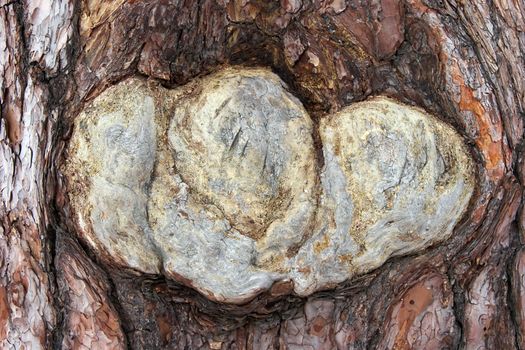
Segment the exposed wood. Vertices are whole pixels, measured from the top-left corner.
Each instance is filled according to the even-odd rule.
[[[525,220],[522,185],[525,178],[523,128],[525,113],[525,3],[521,0],[468,1],[442,0],[317,0],[137,0],[105,1],[41,0],[0,1],[0,347],[8,349],[158,348],[221,349],[326,349],[525,348],[525,252]],[[419,254],[392,259],[377,270],[305,299],[288,294],[290,287],[279,286],[244,305],[237,306],[212,302],[190,289],[154,275],[144,275],[111,263],[86,247],[71,218],[67,188],[61,172],[74,119],[85,103],[109,86],[129,76],[140,74],[172,88],[228,65],[240,64],[270,67],[285,80],[316,122],[327,114],[372,95],[385,94],[435,113],[456,128],[468,143],[477,166],[478,185],[468,212],[449,240]]]

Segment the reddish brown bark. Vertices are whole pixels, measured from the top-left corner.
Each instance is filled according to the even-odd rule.
[[[386,0],[363,1],[345,0],[204,0],[28,1],[0,1],[0,296],[0,348],[61,348],[300,349],[336,349],[525,348],[525,250],[525,216],[522,209],[522,184],[525,177],[523,157],[523,118],[525,114],[525,5],[524,1]],[[316,121],[346,105],[378,93],[429,109],[453,125],[466,140],[478,165],[478,187],[467,214],[448,241],[414,256],[392,259],[376,271],[304,300],[287,294],[288,288],[276,288],[245,305],[235,306],[211,302],[187,288],[154,276],[145,276],[114,265],[85,248],[70,218],[67,189],[60,172],[73,120],[84,104],[105,88],[129,75],[140,74],[162,81],[165,86],[176,86],[228,64],[269,66],[288,83]]]

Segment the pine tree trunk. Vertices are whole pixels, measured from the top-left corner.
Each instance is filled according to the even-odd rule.
[[[525,2],[521,0],[465,1],[447,0],[288,0],[274,1],[252,0],[77,0],[0,0],[0,349],[163,349],[482,349],[525,349],[525,215],[521,207],[525,174],[523,158],[523,119],[525,112]],[[172,88],[227,65],[269,66],[296,91],[314,120],[372,95],[385,94],[443,116],[463,136],[472,149],[477,166],[477,188],[468,211],[450,239],[418,254],[389,260],[382,267],[331,290],[303,298],[267,293],[242,306],[211,302],[193,290],[163,278],[137,273],[104,261],[80,240],[71,217],[66,183],[60,170],[75,117],[84,105],[107,87],[137,73],[160,81]]]

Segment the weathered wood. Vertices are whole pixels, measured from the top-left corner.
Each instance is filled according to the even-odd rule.
[[[291,349],[486,348],[521,349],[525,347],[524,247],[525,227],[522,184],[525,178],[523,155],[523,118],[525,114],[525,3],[521,0],[470,1],[438,0],[285,0],[277,1],[243,0],[140,0],[136,1],[2,0],[0,10],[0,347],[8,349],[71,348]],[[216,303],[179,284],[115,265],[84,246],[70,214],[68,187],[61,172],[74,119],[83,106],[111,84],[138,73],[172,88],[228,65],[266,66],[274,70],[301,100],[316,124],[327,114],[372,95],[384,94],[427,109],[455,127],[467,142],[477,165],[477,187],[468,211],[448,241],[416,255],[392,259],[378,269],[327,291],[304,298],[288,295],[290,287],[278,286],[242,306]]]

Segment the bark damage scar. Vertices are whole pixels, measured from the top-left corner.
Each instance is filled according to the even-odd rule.
[[[455,42],[449,33],[444,31],[442,20],[437,13],[418,0],[408,0],[409,9],[415,16],[424,18],[440,47],[440,62],[442,62],[448,91],[459,91],[459,101],[453,101],[460,113],[470,113],[474,116],[477,130],[469,135],[474,141],[482,155],[488,177],[492,182],[497,183],[504,176],[507,159],[506,151],[503,139],[503,132],[500,117],[495,106],[489,104],[485,106],[476,96],[476,91],[468,86],[467,79],[463,70],[472,71],[472,75],[475,75],[482,87],[486,89],[484,101],[488,103],[495,100],[493,91],[486,83],[476,66],[471,66],[467,60],[450,43]],[[465,117],[463,121],[469,119]]]
[[[494,179],[498,179],[503,176],[505,169],[504,157],[501,143],[502,137],[502,131],[501,124],[497,124],[491,123],[489,114],[483,105],[474,95],[473,89],[469,88],[463,78],[457,65],[452,68],[453,79],[460,86],[460,98],[459,107],[461,111],[465,111],[473,113],[478,123],[479,135],[476,140],[476,144],[482,153],[485,161],[486,168]]]
[[[6,106],[4,113],[4,117],[5,119],[8,138],[12,145],[17,145],[21,140],[21,127],[19,117],[21,114],[21,109],[14,104],[11,103]]]

